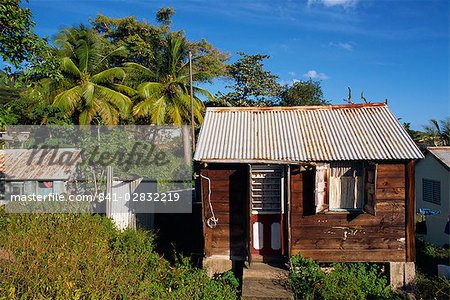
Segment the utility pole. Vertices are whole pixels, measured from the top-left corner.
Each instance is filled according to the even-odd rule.
[[[193,52],[189,51],[189,68],[190,88],[190,95],[191,115],[191,122],[192,146],[192,150],[194,153],[195,149],[195,140],[194,121],[194,107],[193,90],[192,63],[192,53]]]

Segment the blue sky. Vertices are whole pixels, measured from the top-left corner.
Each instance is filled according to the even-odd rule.
[[[232,61],[236,59],[236,51],[242,51],[250,54],[259,53],[271,55],[265,66],[279,76],[282,83],[291,83],[295,80],[304,80],[310,77],[321,80],[325,98],[336,104],[344,104],[343,100],[347,95],[347,86],[352,87],[354,99],[358,101],[362,89],[368,101],[377,102],[387,99],[391,110],[403,121],[412,123],[413,128],[420,129],[431,118],[442,119],[450,115],[449,86],[449,19],[449,0],[434,1],[336,0],[298,0],[246,1],[242,0],[154,1],[147,0],[133,1],[95,0],[85,1],[29,0],[29,5],[35,18],[37,34],[52,37],[61,27],[85,23],[99,13],[113,17],[133,16],[153,22],[155,13],[159,8],[171,6],[176,10],[172,28],[185,30],[189,39],[196,40],[204,38],[217,47],[232,54]],[[225,83],[218,81],[209,87],[212,92],[223,90]]]

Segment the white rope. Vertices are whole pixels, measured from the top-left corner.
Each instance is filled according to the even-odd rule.
[[[208,202],[212,217],[208,218],[206,222],[207,226],[211,228],[215,228],[216,227],[218,223],[218,219],[215,216],[211,201],[211,182],[209,178],[201,174],[200,173],[200,177],[206,179],[208,182]]]

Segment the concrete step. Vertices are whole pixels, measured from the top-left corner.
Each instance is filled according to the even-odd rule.
[[[289,272],[286,266],[281,264],[253,263],[247,268],[244,267],[243,274],[243,282],[241,299],[251,300],[256,299],[260,300],[263,299],[271,300],[280,299],[295,299],[290,288],[288,276]]]

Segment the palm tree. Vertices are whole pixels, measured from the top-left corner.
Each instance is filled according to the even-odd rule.
[[[436,119],[431,119],[429,125],[424,126],[425,132],[424,136],[424,140],[429,144],[435,146],[450,146],[450,117],[445,120],[441,120],[439,123]]]
[[[108,51],[105,40],[103,40],[91,30],[82,27],[76,28],[70,28],[62,31],[55,41],[58,46],[58,54],[61,62],[60,67],[62,78],[46,78],[41,81],[45,95],[51,99],[52,104],[61,108],[67,116],[75,117],[80,125],[88,125],[94,121],[109,125],[118,124],[119,118],[128,115],[132,103],[130,98],[136,91],[123,84],[126,74],[122,67],[110,67],[109,59],[123,52],[124,48],[120,47]]]
[[[171,33],[165,38],[166,47],[157,66],[145,66],[135,63],[127,63],[125,65],[131,76],[133,82],[142,82],[136,87],[137,93],[136,102],[132,110],[134,116],[140,118],[148,118],[152,124],[171,124],[180,125],[190,121],[190,99],[189,66],[187,60],[188,52],[185,38],[180,33]],[[201,95],[210,99],[214,98],[209,92],[204,89],[193,86],[194,96],[194,117],[200,124],[203,119],[202,113],[204,109],[204,103],[197,97]],[[196,81],[205,74],[198,72],[193,74],[193,81]]]

